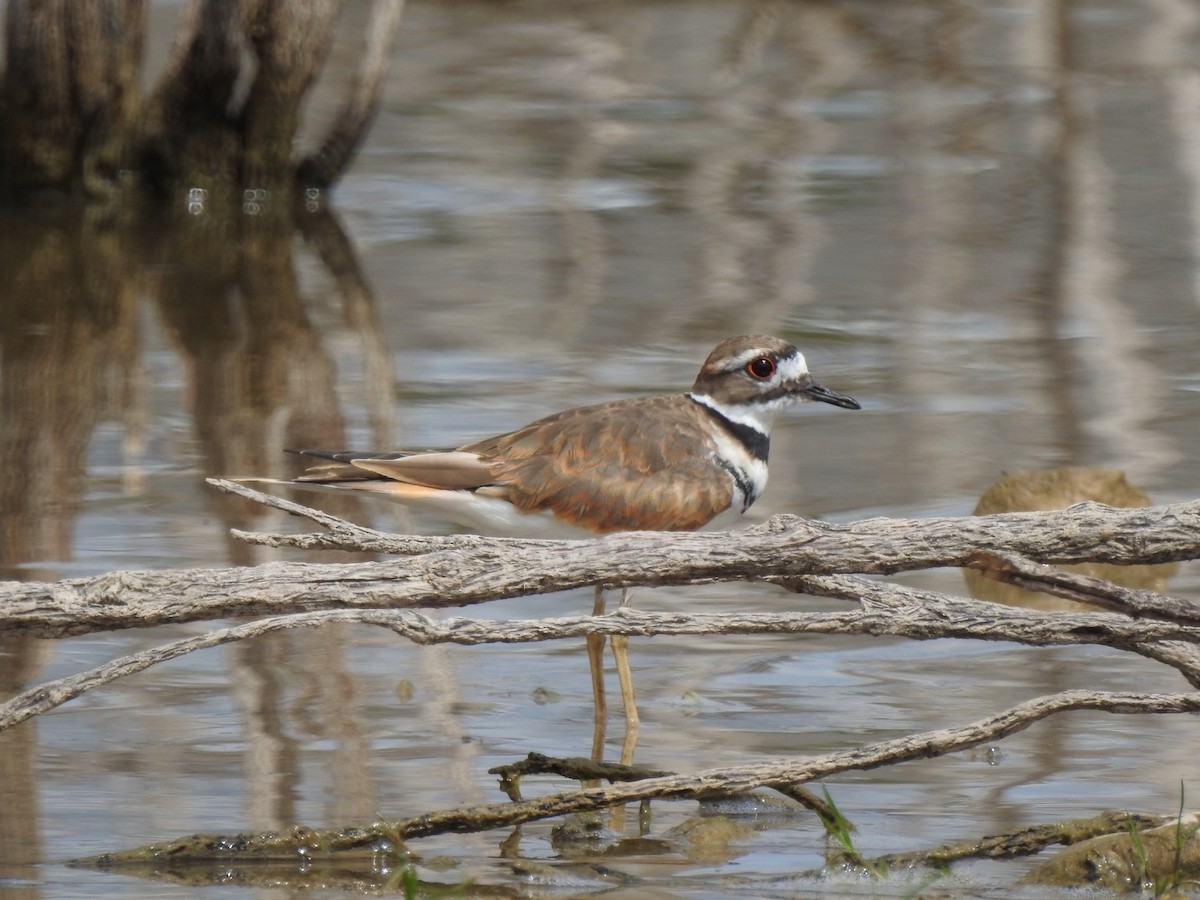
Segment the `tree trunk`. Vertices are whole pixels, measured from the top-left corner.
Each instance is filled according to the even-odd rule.
[[[5,30],[7,67],[0,95],[0,146],[3,156],[3,180],[0,187],[6,195],[23,195],[50,189],[67,192],[96,191],[104,181],[114,182],[121,159],[121,146],[136,104],[138,71],[145,41],[146,0],[9,0]]]
[[[312,159],[293,158],[293,142],[299,127],[301,104],[323,66],[344,0],[191,0],[184,9],[173,55],[147,98],[139,97],[137,87],[146,36],[147,0],[11,0],[7,9],[6,34],[7,68],[0,90],[0,201],[17,202],[46,194],[91,198],[143,193],[192,197],[194,213],[220,201],[241,210],[249,189],[256,213],[267,195],[296,188],[298,174],[323,189],[344,172],[375,111],[403,0],[376,0],[367,50],[340,114]]]

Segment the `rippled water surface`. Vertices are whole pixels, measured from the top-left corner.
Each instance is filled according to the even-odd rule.
[[[413,2],[406,11],[383,111],[330,209],[347,242],[264,234],[252,223],[193,222],[106,259],[83,291],[63,248],[31,227],[5,228],[0,244],[14,278],[1,340],[2,578],[45,581],[125,569],[246,565],[284,556],[232,540],[227,529],[292,530],[286,517],[227,502],[204,484],[204,475],[285,475],[284,446],[446,446],[510,428],[567,405],[685,388],[711,346],[729,334],[769,331],[796,341],[819,380],[862,401],[863,412],[804,407],[781,420],[772,445],[770,486],[748,520],[788,511],[830,519],[965,514],[1004,471],[1074,465],[1117,467],[1158,503],[1200,495],[1200,376],[1196,357],[1200,269],[1200,26],[1189,4],[989,2],[938,4],[699,2],[516,4]],[[195,832],[339,825],[503,799],[487,769],[528,754],[587,756],[594,722],[582,643],[417,648],[382,630],[338,625],[194,653],[113,684],[0,735],[0,804],[6,847],[0,887],[28,897],[250,896],[252,888],[199,888],[66,868],[67,859]],[[1114,651],[860,637],[635,638],[631,646],[642,724],[635,760],[675,772],[801,756],[973,721],[1019,701],[1070,687],[1173,692],[1187,687],[1170,669]],[[839,777],[825,783],[868,854],[925,847],[1111,808],[1172,812],[1182,783],[1196,797],[1197,720],[1074,713],[1047,720],[990,748]],[[414,849],[455,861],[425,878],[510,886],[517,895],[797,896],[821,890],[796,874],[822,865],[825,843],[815,818],[796,811],[740,816],[744,828],[721,853],[568,861],[545,823],[526,826],[505,854],[552,865],[543,875],[517,874],[499,849],[508,832],[427,839]],[[10,692],[211,628],[200,623],[44,642],[0,639],[0,668]],[[761,585],[639,591],[638,609],[717,612],[844,608]],[[586,591],[477,605],[464,614],[498,620],[589,612]],[[1019,865],[963,866],[947,888],[964,896],[1005,896]],[[447,531],[439,521],[364,502],[335,511],[392,530]],[[336,85],[354,63],[365,5],[354,5],[330,74]],[[650,834],[662,837],[697,813],[695,802],[655,803]],[[901,583],[962,594],[962,574],[943,569],[904,577]],[[1185,564],[1169,584],[1173,595],[1200,598],[1200,569]],[[337,91],[328,86],[310,109],[317,131]],[[827,887],[835,895],[875,889],[848,882]],[[174,27],[165,7],[160,43]]]

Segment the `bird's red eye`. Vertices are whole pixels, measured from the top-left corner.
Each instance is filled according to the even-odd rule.
[[[776,371],[776,366],[775,361],[771,358],[766,356],[762,356],[754,359],[747,364],[746,371],[755,378],[761,380],[769,379]]]

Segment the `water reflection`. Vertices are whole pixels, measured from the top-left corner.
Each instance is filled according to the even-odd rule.
[[[332,365],[302,303],[294,270],[294,226],[280,217],[226,220],[200,215],[160,222],[145,231],[83,213],[9,220],[0,247],[0,264],[8,275],[0,286],[0,465],[15,476],[0,480],[0,578],[55,579],[59,563],[71,560],[77,521],[89,484],[89,451],[101,423],[117,421],[121,430],[119,466],[129,495],[144,494],[148,435],[156,412],[144,341],[145,315],[156,315],[185,372],[187,402],[205,472],[278,467],[282,445],[289,442],[339,443],[343,436]],[[280,713],[270,693],[255,692],[252,686],[279,674],[260,644],[235,653],[234,675],[246,708],[247,738],[268,777],[249,781],[268,793],[262,820],[281,824],[296,819],[293,811],[277,804],[292,795],[297,773],[287,764],[289,740],[272,726]],[[36,725],[0,734],[4,747],[4,863],[16,865],[40,860]],[[327,211],[305,218],[303,232],[318,249],[342,293],[346,318],[364,337],[369,354],[381,359],[381,339],[369,293],[344,233]],[[5,698],[24,688],[49,659],[51,644],[19,636],[0,641],[0,670]],[[365,777],[362,740],[354,743],[343,696],[324,710],[344,758],[339,770]],[[262,517],[259,509],[210,494],[205,500],[223,526],[245,526]],[[245,544],[226,539],[229,560],[240,563],[255,561]],[[337,630],[328,630],[305,641],[327,650],[340,642]],[[371,794],[361,783],[345,795],[360,799]],[[344,810],[348,817],[370,813],[360,803]],[[344,688],[348,680],[335,678],[315,684]]]
[[[146,314],[155,315],[183,368],[187,403],[207,472],[279,470],[281,447],[300,440],[321,445],[342,440],[342,414],[336,401],[334,366],[301,298],[294,268],[294,228],[290,219],[258,217],[230,220],[201,216],[153,223],[156,227],[141,234],[97,222],[24,222],[2,246],[12,278],[3,286],[4,460],[19,464],[27,477],[4,482],[3,557],[6,567],[33,560],[66,560],[71,558],[71,533],[85,485],[87,451],[99,423],[116,420],[121,428],[120,465],[133,477],[145,461],[152,374],[147,371],[142,342]],[[328,211],[306,217],[302,233],[314,243],[340,288],[346,322],[361,335],[375,371],[387,366],[372,302],[346,237]],[[213,496],[223,520],[245,526],[260,511]],[[230,561],[252,562],[243,543],[228,543]],[[391,412],[375,410],[378,427],[387,429]],[[52,577],[53,568],[39,572],[25,569],[21,577]]]
[[[87,476],[85,458],[95,425],[129,398],[137,356],[130,332],[135,305],[127,281],[120,277],[122,250],[118,236],[95,229],[93,223],[65,220],[44,222],[4,222],[5,240],[0,242],[0,326],[0,467],[8,474],[0,480],[0,580],[16,577],[19,563],[38,563],[22,573],[27,577],[54,579],[52,560],[70,558],[73,524],[80,507]],[[0,864],[18,877],[33,878],[32,864],[42,857],[37,811],[37,731],[29,728],[0,733],[0,784],[4,785],[5,815],[0,817]],[[9,697],[25,687],[46,661],[50,648],[44,641],[5,635],[0,638],[0,696]]]
[[[129,409],[137,380],[136,299],[121,237],[90,222],[66,218],[47,222],[9,221],[3,224],[6,238],[0,245],[0,262],[7,276],[0,285],[0,343],[4,377],[0,385],[0,411],[5,425],[0,433],[0,455],[6,470],[23,476],[0,479],[0,575],[13,578],[13,563],[70,558],[72,522],[78,511],[86,477],[85,454],[98,421]]]

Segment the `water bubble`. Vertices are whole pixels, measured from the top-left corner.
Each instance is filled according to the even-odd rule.
[[[546,705],[556,703],[562,699],[562,695],[558,692],[545,687],[536,687],[532,693],[533,702],[537,705]]]
[[[267,190],[260,188],[248,188],[243,191],[243,212],[249,215],[259,215],[267,209],[268,194]]]
[[[397,854],[397,847],[394,842],[386,838],[380,838],[371,844],[372,856],[372,868],[378,872],[385,873],[391,870]]]
[[[297,849],[297,854],[300,860],[300,871],[305,872],[309,871],[313,864],[312,853],[312,849],[305,845],[300,845]]]
[[[191,187],[187,193],[187,210],[189,214],[194,216],[203,214],[205,210],[208,193],[206,189],[198,187]]]

